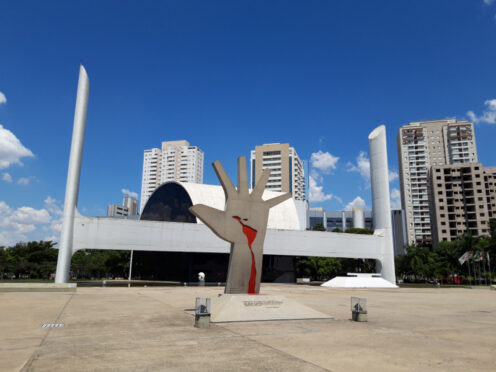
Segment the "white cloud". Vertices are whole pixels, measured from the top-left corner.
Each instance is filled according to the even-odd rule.
[[[39,240],[42,231],[48,232],[49,236],[46,240],[59,241],[59,237],[61,228],[61,221],[62,209],[55,199],[48,197],[45,200],[45,208],[37,209],[26,206],[20,207],[15,210],[8,206],[4,201],[0,201],[0,246],[11,246],[21,241]]]
[[[49,196],[44,200],[45,208],[51,213],[52,219],[50,225],[50,229],[53,235],[44,240],[50,240],[56,242],[60,241],[60,234],[62,229],[62,225],[63,207],[57,200]]]
[[[323,191],[323,186],[318,186],[317,182],[311,175],[309,178],[309,201],[312,202],[321,202],[332,199],[333,195],[331,194],[325,194]]]
[[[137,199],[138,199],[138,194],[135,192],[133,192],[127,189],[123,188],[122,190],[121,188],[121,192],[125,195],[127,195],[132,198]]]
[[[50,222],[51,218],[47,210],[43,209],[37,210],[31,207],[20,207],[15,212],[11,214],[10,218],[12,221],[26,224],[27,223],[31,224],[35,223],[46,223]]]
[[[356,159],[356,164],[349,162],[347,163],[348,167],[347,172],[357,172],[369,183],[371,175],[370,174],[370,162],[365,151],[361,151]],[[388,175],[389,182],[393,182],[394,180],[398,179],[399,176],[397,171],[389,170]]]
[[[358,195],[355,199],[346,205],[345,210],[351,210],[356,208],[365,210],[367,207],[365,201],[359,196]]]
[[[318,169],[325,173],[329,173],[332,169],[336,169],[336,164],[340,158],[334,156],[328,152],[322,152],[320,149],[317,153],[312,153],[310,161],[312,166],[313,167]]]
[[[317,170],[313,169],[311,169],[310,172],[310,177],[314,177],[312,178],[318,183],[323,183],[323,177]]]
[[[396,188],[393,188],[391,191],[390,201],[391,205],[391,209],[402,209],[401,198],[400,190]]]
[[[8,167],[13,164],[23,165],[20,159],[24,157],[34,157],[34,154],[22,144],[19,140],[11,131],[6,129],[0,123],[0,169],[4,169]]]
[[[17,182],[18,184],[26,186],[29,185],[31,178],[29,177],[23,177],[19,178]]]
[[[475,123],[480,123],[485,122],[489,124],[496,124],[496,99],[492,99],[490,100],[486,100],[484,104],[488,107],[483,112],[481,116],[477,116],[473,111],[468,111],[467,114],[470,120],[474,122]]]
[[[44,238],[43,240],[46,241],[58,242],[59,241],[59,237],[54,235],[53,236],[49,236]]]
[[[5,94],[0,91],[0,104],[5,104],[7,101]]]
[[[12,212],[11,208],[3,201],[0,201],[0,216],[5,216],[11,214]]]
[[[389,170],[388,176],[389,182],[393,182],[394,180],[398,179],[399,175],[398,176],[398,172]]]
[[[370,161],[367,157],[367,156],[366,152],[362,151],[361,151],[356,159],[356,164],[348,163],[348,167],[347,171],[350,172],[357,172],[366,180],[370,180]]]
[[[26,234],[34,232],[37,224],[44,224],[50,222],[50,217],[47,211],[43,209],[37,210],[30,207],[21,207],[15,210],[9,207],[4,201],[0,201],[0,246],[6,246],[13,245],[21,241],[29,240]]]
[[[484,4],[488,5],[492,5],[490,4],[494,3],[495,0],[483,0]]]
[[[63,212],[63,208],[62,207],[58,202],[57,200],[49,196],[44,200],[45,209],[46,208],[52,215],[62,216]]]
[[[10,174],[5,172],[5,173],[2,174],[2,180],[6,182],[11,183],[13,182],[13,180]]]

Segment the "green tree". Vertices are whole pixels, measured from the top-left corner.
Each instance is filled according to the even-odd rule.
[[[366,228],[347,228],[344,233],[359,234],[371,235],[375,232],[374,231]]]
[[[316,280],[326,280],[339,275],[346,275],[347,272],[375,272],[375,260],[341,258],[319,257],[297,257],[297,277],[310,277]],[[373,234],[373,231],[369,229],[355,228],[349,228],[344,232],[355,234]],[[311,229],[315,231],[326,231],[322,224],[317,224]],[[342,230],[334,227],[333,232],[342,232]]]
[[[4,270],[18,278],[33,278],[48,279],[55,271],[58,251],[52,247],[56,244],[50,241],[49,241],[34,241],[24,244],[18,244],[5,250],[3,261],[6,261]]]
[[[8,275],[9,271],[9,258],[8,251],[2,246],[0,246],[0,279],[3,279]]]
[[[463,249],[462,244],[457,240],[455,240],[450,242],[446,241],[441,242],[435,247],[434,252],[437,256],[437,269],[438,273],[443,277],[447,277],[462,273],[462,267],[458,261],[459,257],[463,254]]]
[[[72,277],[79,279],[96,279],[122,277],[126,277],[129,269],[129,265],[130,251],[102,250],[82,250],[75,253],[72,258],[71,267]]]
[[[406,280],[417,281],[422,281],[431,280],[434,278],[441,278],[443,271],[443,267],[438,255],[429,248],[424,246],[414,244],[405,246],[406,254],[396,257],[396,271],[398,276],[402,277]]]
[[[304,257],[297,259],[297,277],[309,277],[315,280],[326,280],[341,274],[342,270],[342,260],[338,258],[326,257]]]
[[[320,223],[315,225],[310,229],[313,231],[326,231],[326,230],[322,223],[321,225]]]

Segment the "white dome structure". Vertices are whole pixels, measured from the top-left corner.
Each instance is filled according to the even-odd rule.
[[[165,183],[158,187],[148,200],[147,204],[143,210],[144,215],[149,202],[153,202],[155,198],[152,197],[156,194],[165,192],[169,188],[176,188],[179,186],[185,190],[191,200],[191,205],[202,204],[221,210],[225,209],[225,194],[222,186],[191,183],[185,183],[172,181]],[[294,230],[304,230],[300,223],[297,210],[294,199],[290,198],[284,202],[270,209],[267,229]],[[262,198],[265,200],[271,199],[283,193],[265,190]],[[203,224],[198,218],[196,223]]]

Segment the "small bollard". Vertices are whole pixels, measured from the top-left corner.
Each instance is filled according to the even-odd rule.
[[[197,296],[195,306],[195,327],[200,328],[210,328],[211,302],[211,298],[198,298]]]
[[[365,298],[355,297],[351,297],[351,303],[352,319],[353,321],[362,322],[367,322],[367,299]]]

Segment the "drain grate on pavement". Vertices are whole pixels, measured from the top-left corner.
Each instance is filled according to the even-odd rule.
[[[57,328],[64,327],[64,324],[60,323],[43,323],[45,324],[41,324],[41,328]]]

